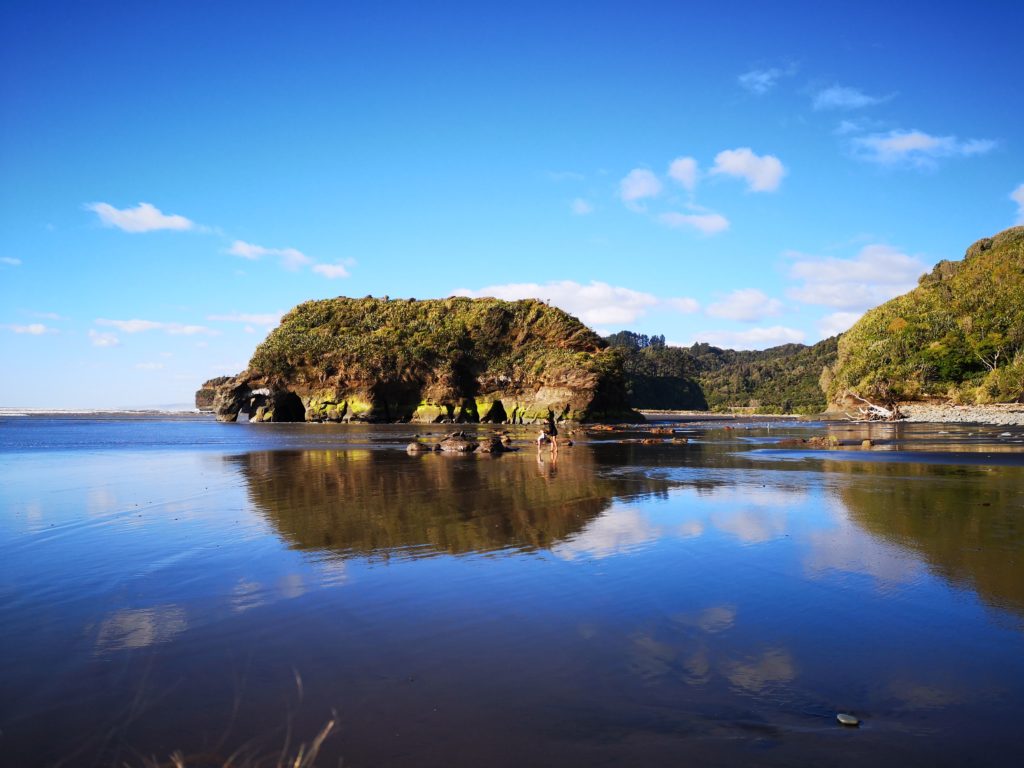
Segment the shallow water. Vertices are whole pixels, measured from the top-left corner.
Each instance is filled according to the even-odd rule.
[[[443,428],[217,424],[208,420],[31,419],[0,418],[0,765],[130,765],[177,750],[212,765],[241,747],[260,757],[310,739],[335,714],[338,731],[325,743],[319,765],[377,765],[998,765],[1012,763],[1021,746],[1019,719],[1024,699],[1024,428],[936,425],[677,424],[689,443],[635,444],[631,433],[582,433],[553,460],[530,445],[533,429],[515,432],[521,451],[500,456],[406,455],[413,432],[440,434]],[[844,442],[833,451],[779,448],[779,439],[824,434],[828,429]],[[864,723],[855,730],[837,725],[836,712],[854,712]]]

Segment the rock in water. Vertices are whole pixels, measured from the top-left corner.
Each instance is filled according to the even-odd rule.
[[[860,720],[856,717],[847,713],[838,713],[836,717],[838,722],[845,726],[852,727],[856,727],[860,725]]]
[[[484,439],[476,449],[480,453],[501,453],[507,450],[507,449],[500,436],[494,435]]]
[[[440,450],[446,452],[465,453],[472,452],[478,447],[479,443],[467,437],[464,431],[450,433],[440,442]]]

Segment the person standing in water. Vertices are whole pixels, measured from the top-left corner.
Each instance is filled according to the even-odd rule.
[[[538,452],[542,449],[544,442],[550,443],[552,455],[557,453],[557,430],[553,412],[549,411],[547,422],[547,426],[543,428],[537,438],[537,442]]]

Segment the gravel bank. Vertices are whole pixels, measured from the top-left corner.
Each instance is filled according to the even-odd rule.
[[[1024,425],[1024,404],[973,405],[963,405],[911,404],[899,406],[909,422],[964,423],[994,424],[999,425]]]

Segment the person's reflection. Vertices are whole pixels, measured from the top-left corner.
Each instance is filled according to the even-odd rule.
[[[558,471],[557,466],[558,457],[557,452],[552,452],[549,461],[545,462],[542,451],[538,451],[537,456],[537,462],[538,474],[546,479],[552,479],[557,476]]]

